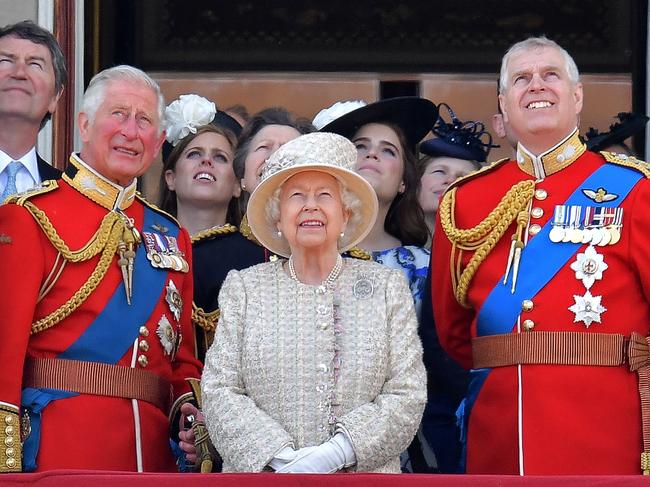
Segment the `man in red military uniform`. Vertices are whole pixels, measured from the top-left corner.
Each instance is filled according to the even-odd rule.
[[[473,380],[463,409],[467,446],[467,473],[518,474],[639,474],[639,456],[644,470],[649,468],[650,435],[642,430],[642,418],[650,420],[648,408],[642,408],[640,396],[650,398],[647,364],[650,320],[650,267],[647,260],[650,249],[650,171],[646,163],[611,154],[587,152],[576,129],[583,98],[576,65],[563,48],[545,38],[532,38],[514,45],[503,58],[499,98],[504,117],[519,142],[515,161],[501,161],[453,185],[441,201],[432,255],[432,302],[441,345],[464,366],[473,368]]]
[[[164,139],[161,123],[164,104],[158,85],[142,71],[125,65],[102,71],[92,79],[84,97],[78,121],[82,142],[81,153],[72,155],[62,180],[13,197],[0,210],[0,307],[2,314],[0,398],[0,471],[26,471],[68,468],[105,470],[170,471],[177,469],[170,445],[170,422],[190,393],[184,379],[200,377],[200,365],[195,361],[191,323],[192,281],[190,270],[191,249],[189,237],[172,218],[149,205],[136,194],[136,177],[148,170]]]

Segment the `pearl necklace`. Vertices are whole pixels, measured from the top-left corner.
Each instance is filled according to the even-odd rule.
[[[339,276],[342,270],[343,266],[343,260],[341,256],[337,255],[336,263],[324,281],[320,285],[330,288],[333,287],[334,283]],[[294,265],[292,256],[290,256],[288,262],[289,272],[292,279],[297,282],[301,283],[296,273]]]

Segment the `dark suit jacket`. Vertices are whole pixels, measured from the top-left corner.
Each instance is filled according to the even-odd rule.
[[[57,169],[50,165],[45,161],[37,154],[37,159],[39,174],[42,181],[53,179],[58,179],[62,177],[62,172],[58,169]]]

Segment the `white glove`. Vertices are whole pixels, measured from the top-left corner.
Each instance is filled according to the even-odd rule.
[[[277,471],[283,467],[309,453],[319,447],[314,446],[302,448],[296,451],[292,447],[288,446],[278,452],[274,457],[268,464],[273,470]]]
[[[282,467],[275,471],[279,473],[333,473],[345,467],[353,466],[356,462],[356,457],[351,443],[347,436],[343,433],[337,433],[331,439],[310,451],[296,458]]]

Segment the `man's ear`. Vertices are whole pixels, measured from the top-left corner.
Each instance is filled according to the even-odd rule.
[[[89,142],[89,132],[90,120],[87,114],[83,112],[79,112],[77,116],[77,124],[81,140],[84,142]]]
[[[573,92],[575,104],[576,114],[579,118],[583,105],[583,87],[582,83],[578,82],[574,88],[574,94]]]

